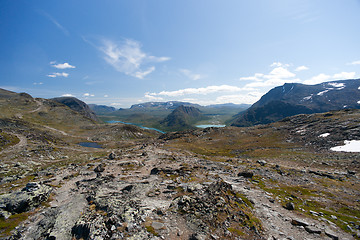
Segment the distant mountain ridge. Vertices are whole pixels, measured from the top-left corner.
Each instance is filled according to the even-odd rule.
[[[175,109],[178,107],[183,105],[186,106],[200,107],[200,105],[187,102],[171,101],[167,101],[169,102],[147,102],[139,104],[135,104],[130,107],[130,109],[134,110],[135,109],[139,110],[140,109],[155,109],[153,108],[160,109]]]
[[[104,114],[113,112],[117,110],[116,108],[107,106],[105,105],[89,104],[88,105],[92,111],[96,114]]]
[[[272,89],[267,93],[258,101],[245,111],[240,113],[235,116],[232,122],[233,126],[243,127],[260,124],[265,124],[277,121],[289,116],[304,113],[319,113],[333,110],[350,109],[360,109],[360,79],[353,79],[351,80],[344,80],[334,81],[313,85],[306,85],[298,83],[287,83],[282,86],[276,87]]]

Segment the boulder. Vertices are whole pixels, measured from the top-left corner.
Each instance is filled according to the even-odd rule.
[[[244,172],[239,172],[238,175],[240,177],[248,178],[252,178],[254,174],[253,172],[247,171],[242,171]]]

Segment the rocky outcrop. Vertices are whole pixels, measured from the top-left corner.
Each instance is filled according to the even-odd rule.
[[[29,182],[21,191],[17,191],[12,193],[6,194],[0,196],[0,208],[4,217],[9,216],[12,214],[21,213],[28,211],[35,207],[39,206],[43,202],[47,200],[52,190],[52,188],[48,186],[33,182]]]

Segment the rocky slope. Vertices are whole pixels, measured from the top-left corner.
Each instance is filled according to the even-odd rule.
[[[285,84],[271,90],[244,112],[238,114],[232,122],[232,126],[248,126],[260,124],[265,124],[277,121],[289,116],[304,113],[306,114],[311,113],[325,112],[333,110],[350,109],[356,109],[360,108],[359,99],[360,101],[360,79],[353,80],[346,80],[327,82],[315,85],[306,85],[297,83]]]

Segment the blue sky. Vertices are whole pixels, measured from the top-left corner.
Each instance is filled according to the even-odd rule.
[[[354,0],[245,0],[111,0],[61,0],[1,0],[0,5],[0,87],[18,92],[27,92],[36,97],[50,98],[61,96],[74,96],[86,102],[109,105],[119,108],[143,102],[176,100],[197,103],[204,105],[220,103],[253,103],[270,89],[288,82],[311,84],[334,80],[360,78],[360,0]]]

